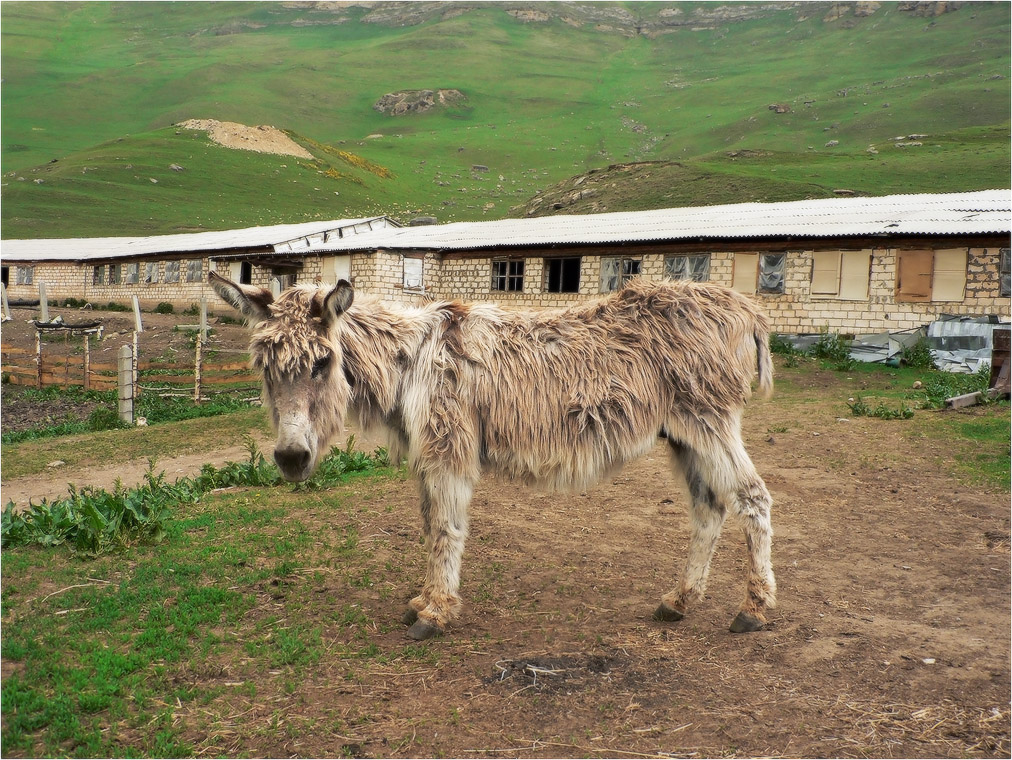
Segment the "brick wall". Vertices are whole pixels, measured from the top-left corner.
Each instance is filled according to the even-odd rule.
[[[871,261],[867,300],[852,301],[814,296],[811,292],[813,256],[812,250],[788,250],[785,268],[784,294],[753,294],[770,316],[774,330],[783,333],[815,332],[826,329],[836,332],[866,333],[913,328],[932,321],[942,314],[969,315],[996,314],[1006,320],[1010,318],[1010,298],[999,296],[999,247],[968,248],[965,298],[957,302],[899,303],[895,298],[897,257],[896,248],[870,248]],[[422,288],[404,288],[404,257],[398,251],[354,252],[350,257],[350,275],[356,288],[395,301],[416,303],[431,298],[497,302],[527,308],[569,306],[600,294],[603,254],[594,252],[581,255],[579,293],[546,293],[546,261],[555,255],[572,256],[573,252],[559,252],[548,257],[526,250],[522,292],[492,292],[492,260],[508,257],[490,254],[476,256],[428,252],[408,255],[422,260]],[[93,265],[41,262],[32,266],[32,284],[18,284],[17,264],[9,264],[9,299],[38,299],[38,282],[45,282],[50,301],[74,297],[101,304],[113,301],[128,304],[135,293],[144,309],[166,300],[178,308],[186,308],[206,296],[212,309],[219,303],[206,282],[209,266],[227,276],[233,276],[228,261],[199,260],[200,268],[189,269],[187,259],[180,259],[178,282],[166,281],[168,260],[157,261],[158,282],[145,282],[147,261],[120,262],[119,284],[109,284],[109,264],[104,265],[102,283],[95,284]],[[651,279],[663,278],[665,256],[686,251],[651,252],[644,247],[621,254],[639,260],[641,276]],[[335,261],[322,256],[306,256],[296,278],[299,283],[334,279]],[[731,286],[735,257],[745,250],[710,252],[710,281]],[[252,285],[269,288],[273,267],[257,263],[252,270]],[[138,283],[126,283],[127,264],[138,264]],[[191,282],[187,274],[200,276]]]
[[[1007,320],[1010,316],[1010,300],[999,296],[998,248],[968,248],[966,294],[962,302],[897,303],[896,298],[896,250],[889,248],[869,249],[871,264],[866,301],[812,296],[811,289],[813,254],[811,250],[787,251],[784,294],[752,294],[768,313],[775,332],[786,333],[829,331],[861,334],[914,328],[937,319],[942,314],[974,315],[995,314]],[[522,292],[491,291],[493,260],[511,257],[443,255],[428,253],[424,256],[424,295],[432,298],[488,301],[528,308],[558,307],[579,303],[600,294],[602,254],[582,256],[579,293],[550,293],[545,290],[546,257],[526,255]],[[400,254],[383,251],[373,256],[357,253],[352,261],[356,287],[392,300],[417,301],[421,294],[402,289],[403,264]],[[717,251],[710,253],[710,281],[731,287],[735,256],[743,251]],[[649,279],[663,278],[666,253],[636,253],[628,255],[641,261],[641,275]]]

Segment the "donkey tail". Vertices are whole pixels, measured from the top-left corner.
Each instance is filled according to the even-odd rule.
[[[769,330],[765,324],[757,324],[753,332],[757,355],[758,381],[758,392],[764,398],[769,398],[773,390],[773,381],[774,371],[769,342]]]

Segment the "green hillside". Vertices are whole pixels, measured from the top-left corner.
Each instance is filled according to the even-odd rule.
[[[532,198],[612,163],[657,162],[651,181],[597,183],[597,206],[610,209],[823,196],[841,188],[863,193],[983,189],[1009,186],[1009,7],[1003,3],[965,3],[950,13],[931,3],[883,3],[867,16],[855,4],[575,3],[376,3],[350,6],[320,3],[6,3],[0,4],[3,238],[167,232],[387,213],[402,219],[430,213],[444,222],[525,214]],[[190,117],[279,126],[315,155],[313,160],[232,150],[211,144],[204,133],[172,127]],[[386,92],[457,88],[467,100],[450,107],[393,117],[372,108]]]

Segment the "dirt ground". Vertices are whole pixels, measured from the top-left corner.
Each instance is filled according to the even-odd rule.
[[[476,492],[463,579],[464,612],[446,636],[431,644],[443,653],[437,663],[374,671],[349,682],[341,662],[323,659],[293,692],[281,674],[259,674],[255,703],[223,686],[250,675],[231,671],[189,674],[195,681],[234,692],[234,716],[209,722],[200,704],[186,704],[178,714],[200,754],[235,756],[595,757],[746,756],[833,757],[1010,757],[1010,512],[1008,495],[962,484],[949,474],[950,452],[944,441],[908,435],[908,422],[841,417],[847,407],[836,397],[801,408],[774,400],[752,404],[745,418],[745,440],[774,497],[774,563],[780,599],[766,631],[740,636],[726,631],[744,593],[745,546],[740,530],[729,524],[717,549],[707,597],[678,624],[655,623],[650,613],[680,573],[687,542],[685,507],[662,444],[611,480],[583,494],[547,494],[486,480]],[[387,548],[376,559],[411,566],[421,582],[424,568],[413,483],[393,481],[361,492],[361,536],[382,536]],[[357,591],[370,619],[386,620],[401,614],[376,592]],[[60,472],[58,476],[3,486],[47,494],[82,474]],[[346,603],[348,591],[335,577],[318,596],[323,609]],[[307,502],[305,511],[291,516],[315,529],[328,515]],[[214,459],[210,453],[191,462],[161,463],[169,475]],[[373,638],[391,649],[405,645],[401,629]],[[815,370],[806,380],[813,391],[836,382]],[[122,463],[95,478],[122,476],[133,463]],[[283,592],[267,600],[283,610]],[[266,730],[281,720],[293,730]]]

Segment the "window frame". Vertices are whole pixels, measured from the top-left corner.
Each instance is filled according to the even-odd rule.
[[[34,285],[34,266],[26,265],[18,265],[16,269],[15,276],[17,285],[29,286]]]
[[[203,259],[186,259],[186,277],[185,281],[188,283],[201,282],[203,279]]]
[[[666,256],[664,260],[664,277],[673,280],[681,280],[697,282],[710,282],[711,255],[708,251],[703,253],[696,253],[674,254]],[[693,261],[705,261],[705,267],[694,267],[689,263]],[[683,269],[687,276],[681,276],[677,269]],[[679,267],[679,261],[683,266]],[[703,273],[702,277],[698,276]]]
[[[165,261],[164,278],[164,283],[176,283],[180,282],[181,269],[179,260]]]
[[[491,273],[490,288],[492,292],[511,293],[509,292],[520,293],[524,292],[524,280],[526,272],[525,260],[521,258],[496,258],[491,261]]]
[[[820,250],[812,251],[812,266],[810,276],[810,295],[815,300],[837,300],[857,302],[867,301],[870,295],[871,267],[874,253],[870,248],[860,250]]]
[[[155,261],[145,262],[144,279],[144,285],[158,284],[159,280],[159,262]]]
[[[761,252],[759,256],[759,266],[757,276],[756,292],[763,295],[784,295],[786,291],[786,279],[788,252]],[[780,261],[767,270],[770,260],[779,258]],[[777,277],[775,284],[768,284],[770,277]],[[766,277],[766,283],[763,282]]]
[[[582,257],[578,256],[545,257],[545,292],[561,294],[579,294],[582,281]],[[567,268],[571,269],[575,262],[575,268],[576,282],[575,287],[566,288],[565,284],[567,280]],[[572,276],[572,270],[568,274]]]
[[[967,248],[948,249],[900,249],[896,251],[894,298],[897,303],[959,303],[965,301],[969,257]]]
[[[401,285],[403,290],[411,292],[424,292],[424,256],[408,256],[406,255],[402,257],[402,278]],[[417,284],[412,284],[415,275],[417,275]],[[417,273],[413,270],[417,269]]]
[[[125,264],[124,275],[123,273],[124,284],[130,285],[139,283],[139,262],[133,262]]]
[[[632,279],[640,275],[642,271],[642,257],[608,256],[602,256],[601,263],[600,292],[605,293],[616,292],[624,287]],[[605,271],[606,262],[609,270],[614,269],[614,273]]]

